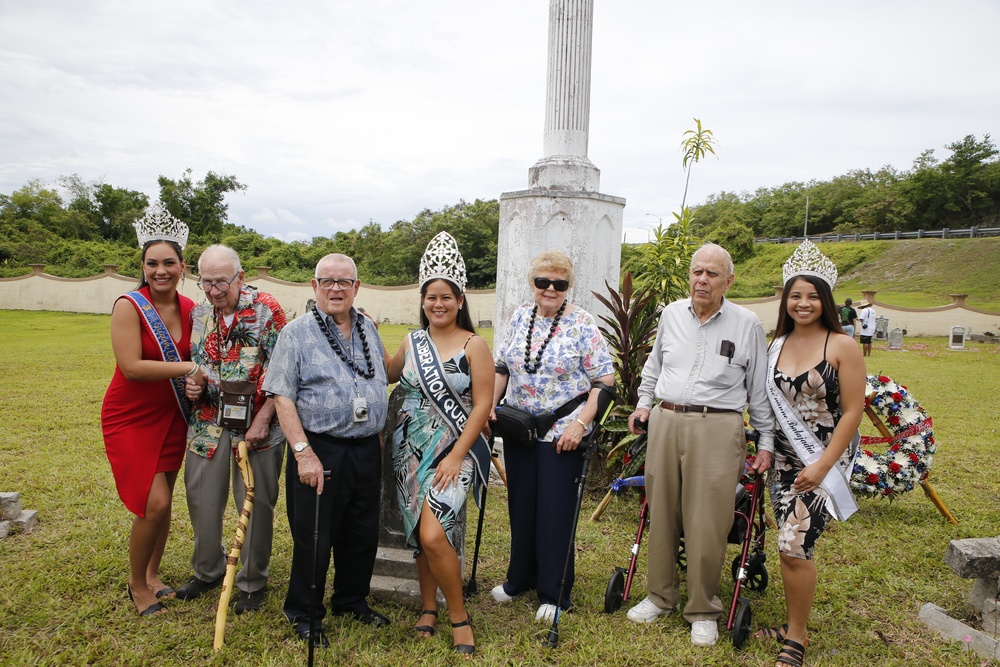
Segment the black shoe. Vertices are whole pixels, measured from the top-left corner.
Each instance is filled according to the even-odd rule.
[[[263,606],[265,599],[265,589],[261,589],[253,592],[245,592],[240,589],[238,599],[235,605],[234,611],[238,615],[248,611],[257,611]]]
[[[314,646],[318,648],[328,648],[330,644],[328,639],[321,626],[317,625],[315,632]],[[294,625],[294,629],[299,639],[308,643],[311,635],[308,622]]]
[[[183,600],[192,600],[197,598],[209,591],[218,587],[222,584],[223,576],[212,582],[205,582],[195,577],[191,577],[193,578],[176,590],[176,598]]]
[[[333,612],[334,615],[346,615],[366,625],[370,625],[377,628],[390,625],[391,621],[386,617],[375,611],[370,608],[363,612],[348,611],[344,612]]]

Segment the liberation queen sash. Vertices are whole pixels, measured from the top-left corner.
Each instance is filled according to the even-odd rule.
[[[153,305],[139,291],[133,291],[122,296],[135,304],[145,325],[158,344],[163,361],[172,362],[178,362],[183,361],[181,355],[161,318]],[[185,383],[186,377],[170,378],[170,380],[177,402],[185,421],[190,422],[191,414],[191,407],[185,393]]]
[[[425,330],[420,329],[409,333],[411,348],[415,356],[419,382],[422,390],[454,433],[460,437],[468,419],[468,412],[455,391],[448,381],[436,348]],[[476,474],[475,481],[474,497],[478,507],[482,508],[491,459],[490,449],[484,437],[479,433],[470,451],[474,460]]]
[[[765,384],[769,399],[779,425],[801,461],[807,466],[819,460],[824,451],[824,447],[817,439],[810,428],[803,421],[773,380],[778,356],[787,336],[783,336],[773,342],[768,353],[768,376]],[[844,521],[856,512],[858,508],[851,492],[849,480],[861,435],[856,432],[849,447],[851,462],[844,471],[839,460],[828,472],[820,486],[827,492],[827,508],[837,520]]]

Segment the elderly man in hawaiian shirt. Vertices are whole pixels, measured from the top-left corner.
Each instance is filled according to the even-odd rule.
[[[236,614],[259,609],[264,601],[273,539],[273,518],[284,451],[284,437],[276,417],[274,403],[261,389],[278,335],[286,322],[285,312],[272,296],[244,283],[244,274],[237,253],[223,244],[207,247],[199,259],[199,284],[207,299],[193,310],[192,359],[201,366],[207,380],[206,390],[197,402],[189,430],[184,479],[194,536],[193,577],[176,591],[177,598],[191,600],[220,585],[226,569],[226,550],[223,540],[223,519],[231,475],[232,493],[239,512],[246,489],[235,462],[234,452],[239,441],[246,440],[254,480],[255,503],[242,549],[242,567],[236,576]],[[244,431],[220,425],[220,380],[255,383],[250,427]]]

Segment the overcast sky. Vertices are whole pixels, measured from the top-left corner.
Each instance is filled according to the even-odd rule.
[[[527,188],[527,169],[542,157],[548,12],[547,0],[397,0],[179,0],[155,3],[130,0],[0,0],[0,192],[8,194],[35,178],[51,181],[72,173],[158,196],[157,176],[180,178],[189,166],[198,180],[209,170],[236,176],[249,189],[229,196],[231,221],[289,240],[323,236],[376,221],[384,227],[431,209]],[[596,0],[589,158],[601,171],[601,192],[626,198],[625,239],[645,240],[647,230],[679,209],[683,188],[680,141],[697,116],[719,141],[718,156],[695,166],[688,201],[695,204],[720,191],[743,192],[793,181],[824,180],[856,168],[908,167],[925,148],[947,157],[944,146],[969,134],[1000,136],[1000,0],[844,0],[834,3],[716,0]]]

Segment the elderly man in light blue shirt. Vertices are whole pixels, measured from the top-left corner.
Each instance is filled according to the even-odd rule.
[[[650,510],[650,532],[648,566],[648,597],[629,611],[628,619],[645,624],[676,609],[681,598],[676,558],[682,533],[685,541],[688,599],[682,615],[692,625],[691,642],[702,647],[717,643],[717,621],[724,609],[717,595],[728,533],[733,522],[734,492],[744,466],[746,447],[743,412],[749,410],[751,424],[760,434],[754,471],[764,472],[770,466],[773,449],[773,415],[764,389],[767,363],[765,335],[758,316],[723,297],[733,281],[733,264],[728,252],[718,245],[701,246],[692,257],[689,279],[691,297],[669,304],[662,313],[654,345],[642,373],[637,409],[628,419],[632,433],[644,432],[642,422],[649,422],[645,470],[646,492]]]
[[[388,619],[368,607],[367,599],[377,551],[381,472],[381,450],[379,436],[386,419],[388,404],[385,352],[373,322],[352,307],[360,286],[355,262],[343,254],[325,255],[317,265],[312,283],[317,305],[282,329],[272,356],[264,390],[273,395],[278,418],[291,450],[286,471],[287,508],[293,539],[293,558],[284,611],[299,637],[307,642],[312,634],[309,617],[313,560],[315,513],[319,493],[318,591],[323,591],[332,550],[335,570],[330,612],[336,615],[346,615],[376,627],[388,624]],[[321,647],[329,645],[320,625],[326,609],[318,604],[315,643]],[[330,471],[330,479],[324,479],[324,471]]]

